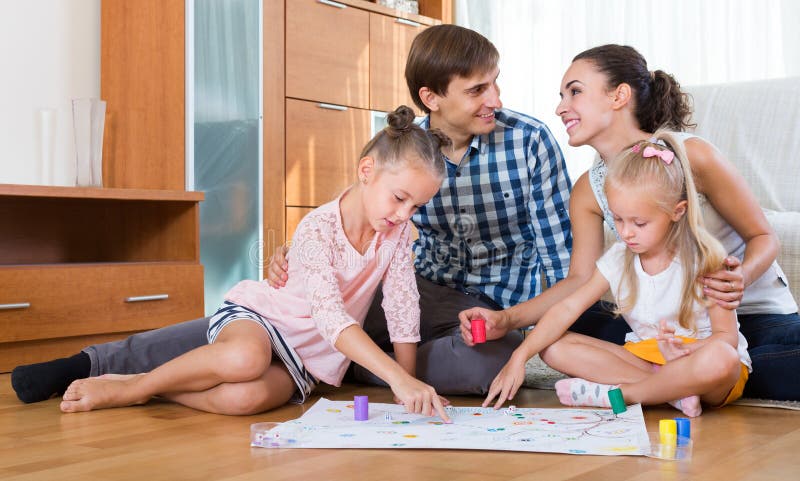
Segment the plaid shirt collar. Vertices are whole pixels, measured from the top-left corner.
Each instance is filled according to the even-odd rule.
[[[541,292],[542,285],[539,271],[544,268],[548,283],[552,284],[565,277],[569,264],[571,235],[567,210],[570,184],[560,150],[546,126],[535,119],[502,109],[497,111],[496,128],[492,133],[473,137],[462,161],[457,163],[448,159],[446,176],[439,192],[411,218],[419,229],[419,238],[415,243],[415,267],[421,276],[434,282],[470,293],[477,292],[506,307],[525,300]],[[431,119],[427,116],[419,125],[429,129]]]

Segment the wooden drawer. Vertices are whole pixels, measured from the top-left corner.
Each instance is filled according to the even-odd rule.
[[[395,109],[400,105],[406,105],[414,109],[417,115],[421,115],[421,111],[413,102],[409,93],[405,77],[405,67],[411,43],[418,33],[424,30],[425,26],[407,20],[371,13],[370,22],[370,109],[389,112]]]
[[[0,343],[148,329],[202,316],[203,310],[203,273],[201,265],[193,263],[137,263],[133,264],[86,264],[78,266],[20,266],[0,268],[0,305],[23,303],[30,307],[0,310]],[[166,299],[136,302],[136,297],[166,293]]]
[[[318,103],[287,99],[286,106],[286,204],[290,206],[312,207],[321,205],[333,199],[345,188],[356,180],[356,168],[362,148],[370,139],[370,125],[371,113],[367,110],[348,108],[344,110],[336,110],[320,107]]]
[[[343,5],[339,8],[320,3],[315,0],[292,0],[286,2],[286,96],[369,109],[369,13]]]

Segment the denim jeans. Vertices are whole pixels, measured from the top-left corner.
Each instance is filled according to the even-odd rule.
[[[743,392],[745,397],[800,401],[800,383],[797,379],[800,372],[800,314],[763,314],[739,315],[740,330],[748,342],[748,350],[754,368]]]

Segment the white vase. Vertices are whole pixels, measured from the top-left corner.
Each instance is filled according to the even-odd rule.
[[[76,154],[76,186],[102,187],[102,152],[106,102],[99,99],[90,98],[72,99],[73,113],[73,126]]]
[[[39,184],[44,185],[54,185],[55,144],[57,129],[57,111],[54,109],[43,109],[39,111],[39,141],[40,145],[39,174]]]

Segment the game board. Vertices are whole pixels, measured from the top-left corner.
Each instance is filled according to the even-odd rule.
[[[353,401],[333,401],[322,398],[300,418],[282,423],[262,423],[254,425],[251,434],[251,444],[258,447],[289,448],[472,449],[603,455],[644,455],[651,450],[640,404],[628,406],[627,411],[616,416],[610,409],[553,409],[523,408],[495,410],[491,408],[471,407],[447,407],[453,423],[445,425],[440,418],[405,413],[403,407],[395,404],[369,403],[369,420],[354,421]]]

